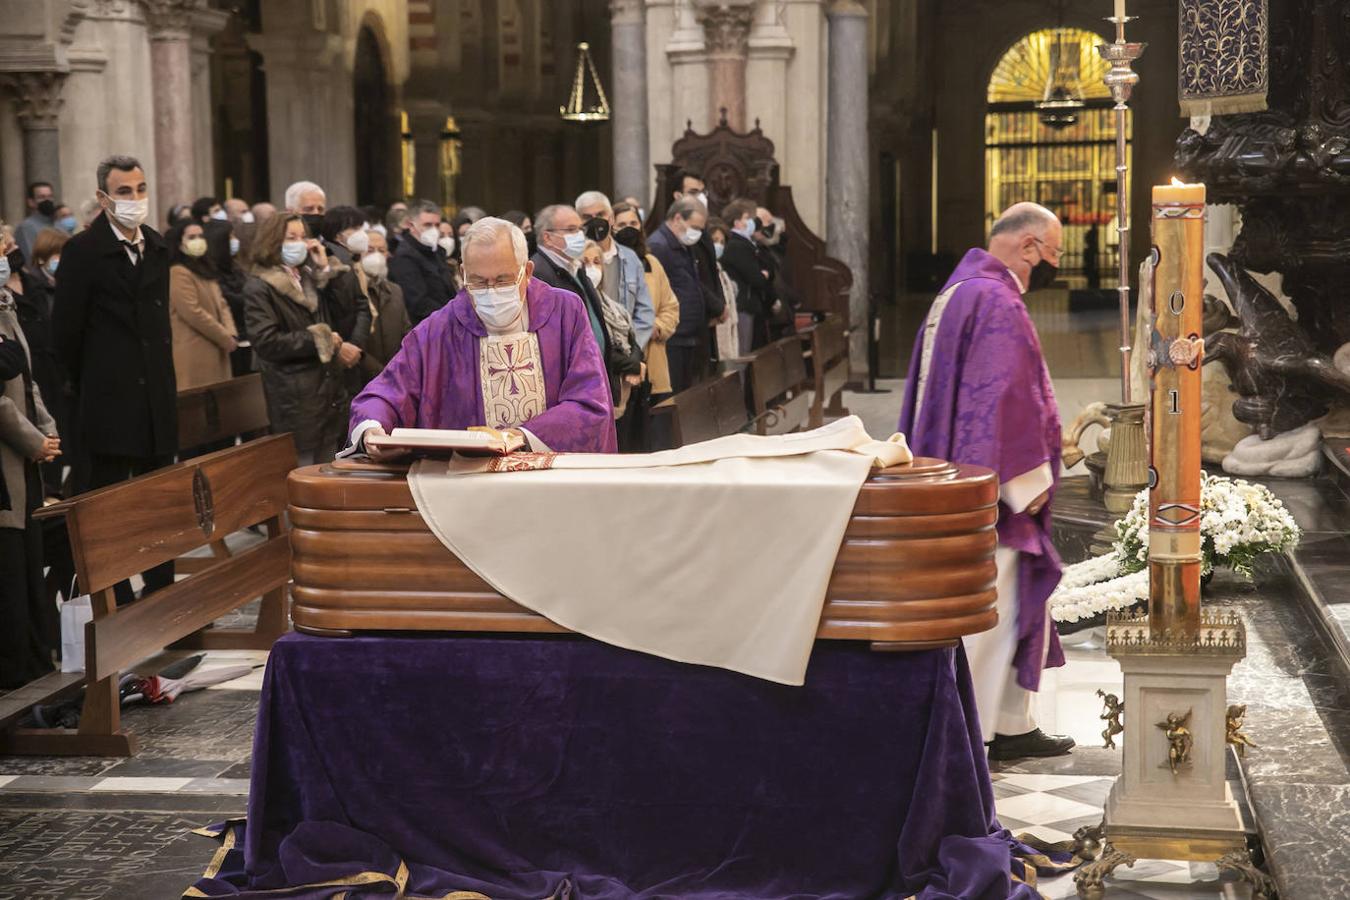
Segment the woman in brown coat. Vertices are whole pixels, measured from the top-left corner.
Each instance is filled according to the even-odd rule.
[[[233,376],[229,355],[237,348],[237,329],[230,308],[221,291],[219,282],[220,274],[206,253],[207,243],[202,225],[194,221],[177,226],[165,236],[171,250],[170,299],[174,365],[179,391],[227,380]]]

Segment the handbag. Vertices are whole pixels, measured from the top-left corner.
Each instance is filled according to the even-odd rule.
[[[63,673],[83,672],[85,668],[85,627],[92,619],[92,608],[89,595],[85,594],[71,597],[60,605],[61,655],[61,669]],[[72,582],[71,594],[76,590]]]

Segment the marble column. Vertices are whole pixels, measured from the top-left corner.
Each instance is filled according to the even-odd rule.
[[[613,140],[613,191],[615,198],[632,195],[646,205],[652,192],[649,161],[646,68],[646,25],[642,0],[611,0],[612,68],[610,95],[612,112]]]
[[[853,286],[849,301],[850,361],[855,378],[866,373],[869,319],[868,268],[869,161],[868,108],[868,37],[866,9],[856,0],[832,0],[827,12],[829,43],[826,196],[827,252],[845,263],[853,274]]]
[[[13,98],[15,111],[23,136],[24,184],[41,181],[51,182],[56,197],[61,198],[60,137],[58,119],[62,104],[62,90],[66,75],[63,71],[9,73],[3,76],[3,83]]]
[[[707,131],[716,121],[716,110],[709,109],[709,75],[707,67],[706,40],[704,30],[695,18],[693,0],[672,0],[669,22],[672,27],[666,32],[665,53],[669,64],[670,88],[668,93],[652,93],[658,89],[655,80],[649,87],[650,109],[659,110],[664,103],[669,115],[669,141],[653,149],[653,159],[669,162],[672,144],[682,136],[690,123],[696,131]],[[649,20],[659,12],[653,2],[649,7]],[[649,22],[649,36],[657,33]]]
[[[755,10],[754,0],[696,0],[696,15],[706,34],[707,57],[709,64],[709,103],[716,121],[725,109],[728,124],[736,131],[746,131],[746,75],[748,39]]]
[[[191,106],[193,145],[193,182],[196,196],[215,195],[218,188],[215,176],[214,112],[212,98],[211,60],[212,56],[211,37],[224,30],[229,20],[229,15],[221,10],[203,8],[192,13],[189,20],[191,32]],[[235,185],[233,190],[238,191],[240,186]]]
[[[196,152],[194,145],[190,14],[202,5],[200,0],[143,0],[147,12],[150,34],[155,151],[157,170],[151,174],[156,188],[152,204],[163,209],[175,203],[190,203],[198,196],[196,180]]]
[[[758,6],[748,39],[748,57],[746,71],[746,99],[749,118],[759,121],[764,134],[774,142],[776,155],[780,164],[785,163],[789,148],[787,138],[788,108],[788,73],[795,49],[795,42],[785,26],[785,7],[775,3],[766,3]]]

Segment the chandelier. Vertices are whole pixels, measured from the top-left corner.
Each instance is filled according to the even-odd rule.
[[[610,110],[606,95],[589,52],[589,43],[580,41],[577,46],[578,53],[575,73],[571,90],[565,106],[560,107],[560,114],[563,120],[584,123],[596,123],[608,121],[610,117]],[[592,88],[593,103],[588,106],[586,100],[588,79]]]
[[[1078,55],[1074,46],[1067,54],[1063,44],[1065,29],[1056,29],[1053,42],[1048,49],[1050,54],[1050,77],[1046,82],[1042,98],[1033,104],[1042,124],[1053,129],[1063,129],[1071,126],[1077,122],[1079,113],[1085,108],[1085,103],[1077,89],[1079,80],[1077,71]]]

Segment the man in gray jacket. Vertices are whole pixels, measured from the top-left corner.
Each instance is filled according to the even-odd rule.
[[[612,236],[614,215],[610,200],[605,194],[593,190],[582,193],[576,200],[575,208],[583,223],[583,230],[589,239],[600,245],[604,255],[604,284],[615,300],[622,303],[630,315],[639,346],[644,352],[654,329],[655,316],[654,305],[647,287],[644,264],[634,251],[615,242]]]

